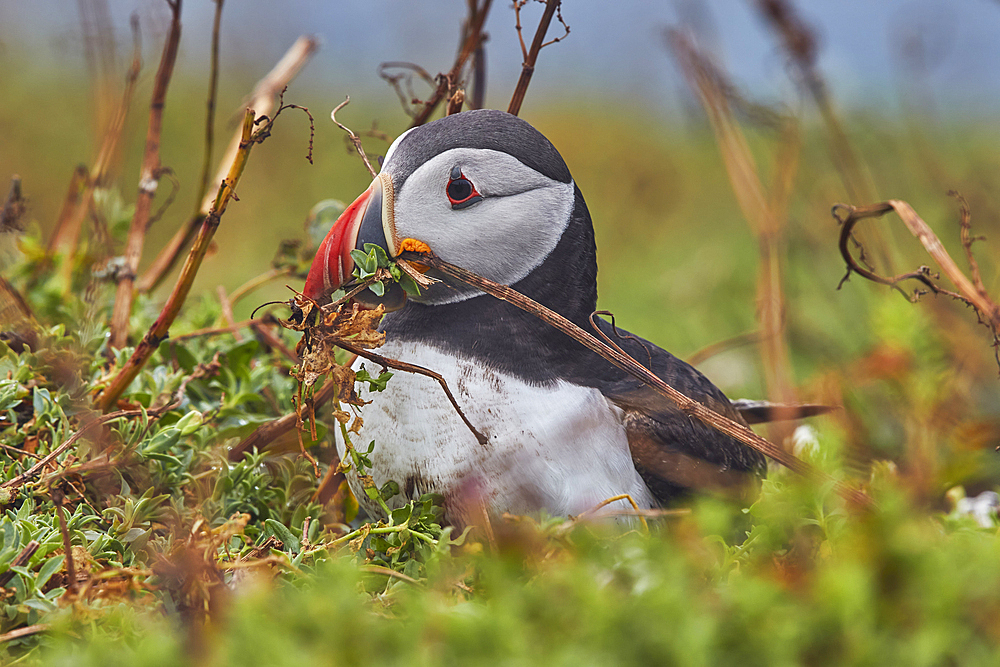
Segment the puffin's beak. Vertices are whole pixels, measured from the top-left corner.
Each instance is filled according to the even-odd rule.
[[[394,198],[392,181],[388,174],[379,174],[372,183],[370,187],[349,206],[337,220],[321,244],[309,271],[303,292],[306,297],[315,300],[322,299],[351,280],[354,264],[350,254],[353,249],[363,249],[365,244],[373,243],[382,247],[391,258],[398,254],[393,212]],[[387,297],[393,292],[402,289],[395,285],[386,292]],[[388,311],[394,303],[384,303]],[[391,302],[400,299],[392,299],[386,299]]]

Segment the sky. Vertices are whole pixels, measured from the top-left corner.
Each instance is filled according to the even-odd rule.
[[[683,103],[687,88],[664,45],[663,30],[695,18],[704,41],[713,45],[737,84],[759,97],[794,95],[785,58],[751,0],[564,0],[563,16],[572,30],[564,41],[542,50],[529,96],[592,98],[597,105],[616,99],[635,100],[665,110],[675,110]],[[902,90],[916,82],[944,108],[978,114],[993,114],[1000,90],[1000,0],[799,0],[795,5],[803,19],[817,28],[820,40],[819,65],[839,103],[857,107],[883,108],[897,104]],[[299,79],[307,85],[329,88],[333,94],[370,89],[391,100],[391,93],[375,76],[378,63],[389,60],[415,61],[433,73],[448,69],[454,56],[466,0],[226,0],[222,28],[223,77],[232,70],[265,72],[301,33],[320,36],[323,48]],[[0,0],[0,62],[27,58],[36,65],[84,70],[80,0]],[[519,73],[521,57],[510,4],[496,0],[487,23],[488,106],[504,106]],[[129,15],[136,12],[142,20],[147,62],[155,62],[169,14],[164,0],[100,0],[108,5],[122,62],[129,52]],[[209,0],[185,0],[180,70],[202,71],[207,58],[214,3]],[[912,58],[902,58],[906,45],[920,45],[926,66],[915,77]],[[526,31],[533,32],[543,6],[532,1],[523,12]]]

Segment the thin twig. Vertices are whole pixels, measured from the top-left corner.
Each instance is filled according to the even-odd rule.
[[[282,92],[319,48],[318,40],[314,37],[304,36],[299,38],[269,73],[258,82],[248,100],[247,107],[260,116],[268,115]],[[209,192],[201,200],[196,212],[164,247],[136,283],[136,289],[140,292],[148,292],[156,288],[176,264],[184,250],[195,237],[216,201],[216,193]],[[223,182],[241,147],[243,131],[241,126],[236,132],[226,152],[221,159],[213,183]]]
[[[65,253],[67,256],[62,268],[62,283],[68,286],[73,264],[73,256],[76,252],[83,224],[91,207],[94,191],[101,186],[116,156],[138,77],[141,69],[141,36],[138,15],[134,13],[131,18],[133,37],[133,58],[126,77],[121,100],[105,131],[99,151],[93,166],[88,172],[80,167],[76,168],[67,197],[48,245],[46,255],[49,260],[57,253]],[[73,187],[73,182],[79,182],[80,176],[84,177],[81,194],[77,195],[78,190]]]
[[[401,253],[401,257],[437,270],[525,311],[564,333],[626,372],[654,389],[673,403],[685,414],[769,457],[788,468],[809,478],[829,482],[842,497],[862,507],[870,507],[873,501],[862,491],[853,489],[759,436],[750,429],[723,416],[673,388],[628,355],[623,355],[562,316],[507,286],[489,280],[460,267],[448,263],[433,254],[407,251]]]
[[[32,458],[38,461],[41,457],[35,454],[4,443],[0,441],[0,447],[7,451],[11,453]]]
[[[109,413],[93,419],[81,426],[78,431],[68,438],[61,444],[23,473],[1,484],[0,488],[19,488],[35,477],[59,456],[74,446],[85,433],[94,427],[105,424],[118,419],[127,418],[145,415],[151,417],[156,417],[177,407],[180,403],[176,402],[160,408],[145,410],[125,410]]]
[[[374,565],[360,565],[360,570],[364,572],[381,575],[391,578],[394,578],[415,585],[420,586],[421,582],[409,576],[386,567]]]
[[[4,634],[0,635],[0,643],[4,643],[16,639],[47,631],[51,625],[43,623],[41,624],[36,624],[15,629]]]
[[[224,285],[218,285],[216,291],[220,304],[222,325],[231,326],[235,323],[235,318],[233,312],[232,303],[227,296]],[[238,330],[234,330],[233,335],[236,341],[242,341],[242,337]]]
[[[76,596],[78,591],[75,566],[73,558],[71,541],[67,525],[67,520],[64,514],[63,502],[64,494],[62,490],[58,485],[54,486],[50,485],[49,494],[55,506],[64,548],[66,571],[68,582],[68,590],[72,596]]]
[[[411,128],[425,124],[434,112],[437,106],[446,96],[450,96],[457,85],[466,63],[469,58],[481,45],[485,38],[483,27],[493,0],[484,0],[481,7],[477,6],[470,10],[474,14],[468,24],[465,40],[450,71],[438,77],[438,84],[432,96],[415,115]]]
[[[15,567],[22,567],[28,564],[31,558],[40,546],[40,543],[34,540],[30,540],[10,564],[11,568]],[[0,574],[0,587],[4,587],[12,580],[16,573],[12,568]]]
[[[545,37],[552,19],[559,9],[561,4],[561,0],[545,0],[545,7],[529,51],[524,52],[524,43],[521,37],[519,10],[524,3],[515,3],[515,10],[518,14],[518,33],[524,57],[522,69],[508,108],[508,112],[516,116],[519,112],[532,77],[539,52],[545,46],[559,41],[569,34],[569,27],[558,17],[565,29],[565,35],[545,43]]]
[[[758,344],[763,334],[759,331],[747,332],[710,344],[688,356],[684,361],[693,366],[697,366],[708,359],[721,353],[747,345],[754,344]]]
[[[277,278],[294,274],[294,269],[290,267],[284,268],[274,268],[249,280],[235,290],[230,295],[230,299],[234,304],[251,292],[261,286]]]
[[[444,377],[437,373],[424,367],[379,355],[368,350],[352,344],[347,340],[338,338],[334,344],[352,353],[374,362],[384,367],[425,376],[435,379],[441,387],[457,413],[468,428],[473,434],[479,443],[484,446],[488,444],[488,438],[478,430],[474,426],[465,415],[451,391]]]
[[[422,67],[416,63],[397,61],[387,61],[379,64],[377,72],[379,77],[389,83],[397,94],[404,112],[411,118],[415,118],[417,114],[412,105],[416,103],[424,103],[417,99],[413,89],[413,74],[417,75],[434,90],[437,84],[432,76]],[[403,70],[403,73],[390,73],[393,69]],[[402,89],[404,83],[407,90]]]
[[[220,31],[224,0],[215,0],[216,7],[214,16],[211,47],[209,93],[208,91],[205,132],[204,155],[198,193],[195,199],[199,206],[207,194],[211,172],[211,159],[214,143],[214,130],[218,84]]]
[[[582,520],[594,515],[603,508],[614,502],[621,500],[627,500],[631,506],[635,517],[637,515],[647,533],[649,529],[645,516],[640,513],[641,511],[636,502],[631,495],[626,493],[617,495],[606,499],[574,518],[571,523]]]
[[[984,237],[971,236],[971,208],[963,195],[954,189],[947,193],[958,201],[960,212],[960,236],[962,245],[969,263],[973,283],[977,291],[986,297],[988,293],[983,282],[978,262],[972,251],[972,244],[978,240],[985,240]]]
[[[341,123],[336,118],[336,113],[346,106],[350,101],[349,94],[346,99],[331,111],[331,118],[335,124],[348,134],[349,138],[355,149],[363,161],[366,168],[373,179],[378,175],[372,167],[366,155],[359,137],[351,130]]]
[[[154,84],[150,107],[150,113],[135,209],[130,225],[124,254],[125,270],[120,273],[111,325],[110,345],[115,348],[124,347],[128,336],[128,327],[134,295],[133,286],[142,251],[153,200],[161,173],[159,149],[166,95],[174,67],[178,50],[181,30],[180,16],[182,0],[171,2],[172,19]]]
[[[852,272],[872,281],[889,286],[901,292],[911,301],[916,301],[921,294],[920,290],[909,296],[899,286],[900,282],[912,279],[917,280],[935,294],[943,294],[973,307],[981,321],[991,329],[995,346],[1000,346],[1000,306],[963,273],[945,249],[940,240],[907,202],[899,200],[890,200],[876,204],[859,207],[841,204],[834,205],[833,214],[842,225],[839,246],[842,256],[847,263],[847,271],[838,288],[848,279]],[[849,244],[854,226],[863,219],[881,216],[891,211],[895,211],[908,229],[920,242],[945,274],[957,288],[958,292],[943,289],[934,281],[928,267],[921,267],[915,271],[890,277],[884,277],[860,265],[851,254]],[[966,239],[963,235],[963,248]]]
[[[161,342],[168,337],[169,328],[181,310],[199,269],[230,200],[234,197],[235,190],[248,160],[251,149],[269,130],[273,120],[266,123],[254,133],[255,119],[254,112],[247,108],[242,127],[242,140],[227,177],[221,184],[212,208],[204,220],[172,292],[157,319],[144,336],[126,364],[100,396],[99,405],[103,411],[109,410],[140,371]]]
[[[293,412],[282,417],[258,426],[252,433],[239,443],[230,449],[227,456],[229,461],[241,461],[244,457],[245,453],[257,449],[262,451],[268,445],[294,429],[298,419],[297,413]],[[318,409],[337,396],[339,389],[336,382],[328,381],[312,396],[312,403],[313,409]],[[344,363],[349,366],[353,363],[353,357]]]

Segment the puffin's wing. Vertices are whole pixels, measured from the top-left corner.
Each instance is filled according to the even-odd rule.
[[[766,459],[757,452],[680,411],[675,405],[647,385],[629,376],[596,385],[609,400],[625,412],[624,422],[634,465],[647,485],[660,502],[665,502],[688,490],[707,489],[738,495],[753,486],[766,469]],[[726,396],[695,368],[655,345],[601,320],[601,330],[623,350],[674,388],[719,413],[741,424],[747,423]]]

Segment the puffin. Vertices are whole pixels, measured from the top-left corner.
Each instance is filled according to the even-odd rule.
[[[363,425],[354,441],[363,447],[374,440],[369,473],[379,488],[392,479],[401,492],[388,501],[390,510],[430,492],[444,496],[446,518],[467,515],[473,505],[493,515],[579,515],[617,497],[601,511],[659,508],[697,491],[748,498],[767,469],[763,455],[688,416],[654,390],[554,328],[510,304],[430,270],[425,274],[438,281],[409,299],[395,284],[380,298],[369,292],[354,297],[367,307],[382,302],[388,309],[379,327],[387,336],[379,354],[428,368],[444,377],[466,417],[483,437],[477,439],[432,377],[397,372],[380,393],[361,390]],[[306,278],[303,294],[321,305],[338,289],[351,286],[354,264],[350,252],[376,243],[393,259],[406,249],[427,248],[444,260],[514,289],[613,343],[679,391],[738,423],[747,423],[732,402],[700,372],[667,351],[592,314],[597,306],[597,260],[593,223],[583,196],[555,145],[525,120],[498,110],[470,110],[407,130],[392,143],[371,186],[348,206],[321,243]],[[366,496],[354,475],[347,475],[353,492],[370,516],[382,515],[380,507]],[[338,435],[337,450],[343,460],[346,445]]]

